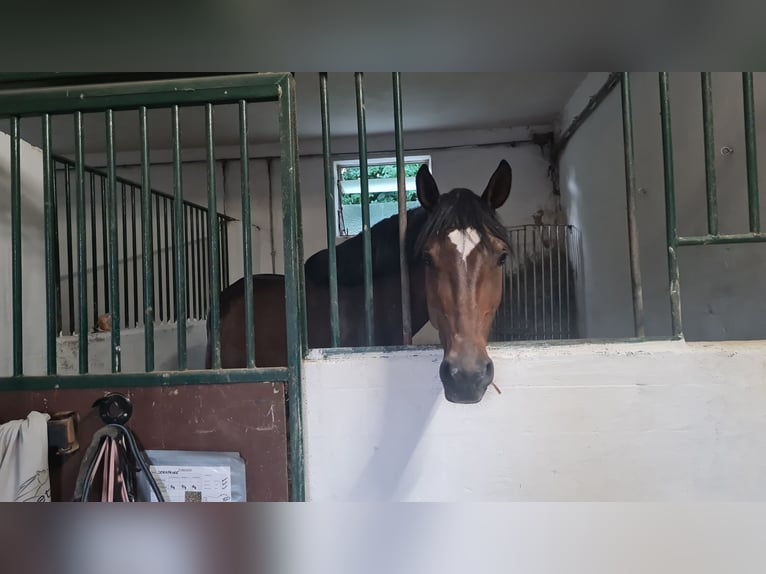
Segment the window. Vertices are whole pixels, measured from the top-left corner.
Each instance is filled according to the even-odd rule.
[[[361,189],[359,159],[335,162],[336,202],[338,224],[337,235],[341,237],[354,236],[362,231]],[[398,201],[397,166],[395,157],[382,158],[368,159],[368,175],[370,222],[372,226],[380,221],[398,213]],[[407,210],[418,206],[415,177],[419,168],[425,163],[431,169],[431,156],[406,156],[404,165],[406,181]]]

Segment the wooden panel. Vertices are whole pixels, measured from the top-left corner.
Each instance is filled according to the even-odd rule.
[[[231,385],[190,386],[121,390],[133,403],[133,415],[127,426],[134,432],[141,448],[149,450],[153,449],[239,452],[246,462],[248,501],[288,501],[286,428],[283,384],[237,384]],[[23,418],[32,410],[51,413],[59,411],[72,410],[79,412],[81,418],[79,432],[80,450],[72,455],[63,457],[51,456],[52,497],[54,501],[71,501],[80,462],[94,432],[103,425],[96,409],[90,407],[94,401],[110,391],[106,390],[58,390],[60,391],[0,393],[0,422]]]

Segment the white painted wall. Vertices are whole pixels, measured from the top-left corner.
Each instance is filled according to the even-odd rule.
[[[617,88],[574,136],[565,152],[560,167],[562,200],[570,222],[583,231],[584,276],[581,311],[586,337],[631,337],[633,328],[628,257],[620,92]],[[680,249],[681,294],[685,336],[690,340],[756,339],[766,337],[766,300],[761,293],[766,280],[766,248],[761,245],[735,245],[731,246],[687,247]],[[637,206],[647,333],[650,337],[670,334],[663,176],[657,73],[633,73],[632,78],[633,110],[636,155]],[[699,73],[674,73],[670,76],[679,232],[683,235],[706,233],[705,185]],[[747,202],[741,76],[737,73],[714,73],[713,80],[716,161],[721,233],[747,232]],[[566,126],[604,82],[607,73],[590,73],[563,111],[562,124]],[[766,101],[763,97],[764,73],[755,73],[757,136],[761,143],[766,135]],[[758,157],[759,172],[766,170],[766,156],[761,152]],[[725,145],[735,150],[727,157],[718,152]],[[766,208],[761,201],[761,219],[766,215]]]
[[[44,217],[42,154],[40,150],[22,141],[20,149],[21,177],[22,257],[22,294],[24,369],[26,374],[44,374],[46,370],[46,350],[45,343],[46,323],[45,300]],[[12,375],[13,339],[12,319],[11,226],[10,147],[10,137],[0,131],[0,271],[0,359],[0,376]]]
[[[177,329],[174,324],[156,325],[154,333],[155,343],[155,370],[160,371],[177,371]],[[144,333],[143,329],[126,329],[121,331],[121,370],[125,373],[145,373]],[[89,360],[89,372],[95,374],[111,374],[111,333],[93,333],[88,336]],[[187,368],[191,370],[204,369],[207,339],[205,321],[188,321],[187,326]],[[64,336],[57,339],[57,364],[59,374],[78,374],[78,336]]]
[[[307,494],[311,501],[660,501],[665,502],[766,501],[766,463],[762,455],[766,446],[766,381],[763,376],[766,342],[689,343],[683,342],[649,342],[645,343],[554,345],[508,345],[491,349],[501,395],[490,388],[481,404],[467,406],[446,403],[437,374],[441,351],[353,354],[325,357],[316,351],[304,367],[304,418]]]

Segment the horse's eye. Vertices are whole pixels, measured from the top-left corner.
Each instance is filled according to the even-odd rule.
[[[431,267],[433,264],[433,260],[431,256],[428,252],[424,252],[423,255],[424,264],[428,267]]]
[[[504,252],[499,256],[498,261],[498,266],[503,266],[505,263],[507,259],[507,253]]]

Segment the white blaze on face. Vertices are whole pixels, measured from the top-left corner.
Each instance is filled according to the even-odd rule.
[[[458,253],[461,257],[463,262],[467,264],[467,259],[472,251],[476,248],[480,241],[479,233],[474,228],[468,228],[461,230],[454,230],[449,233],[448,237],[455,246]]]

